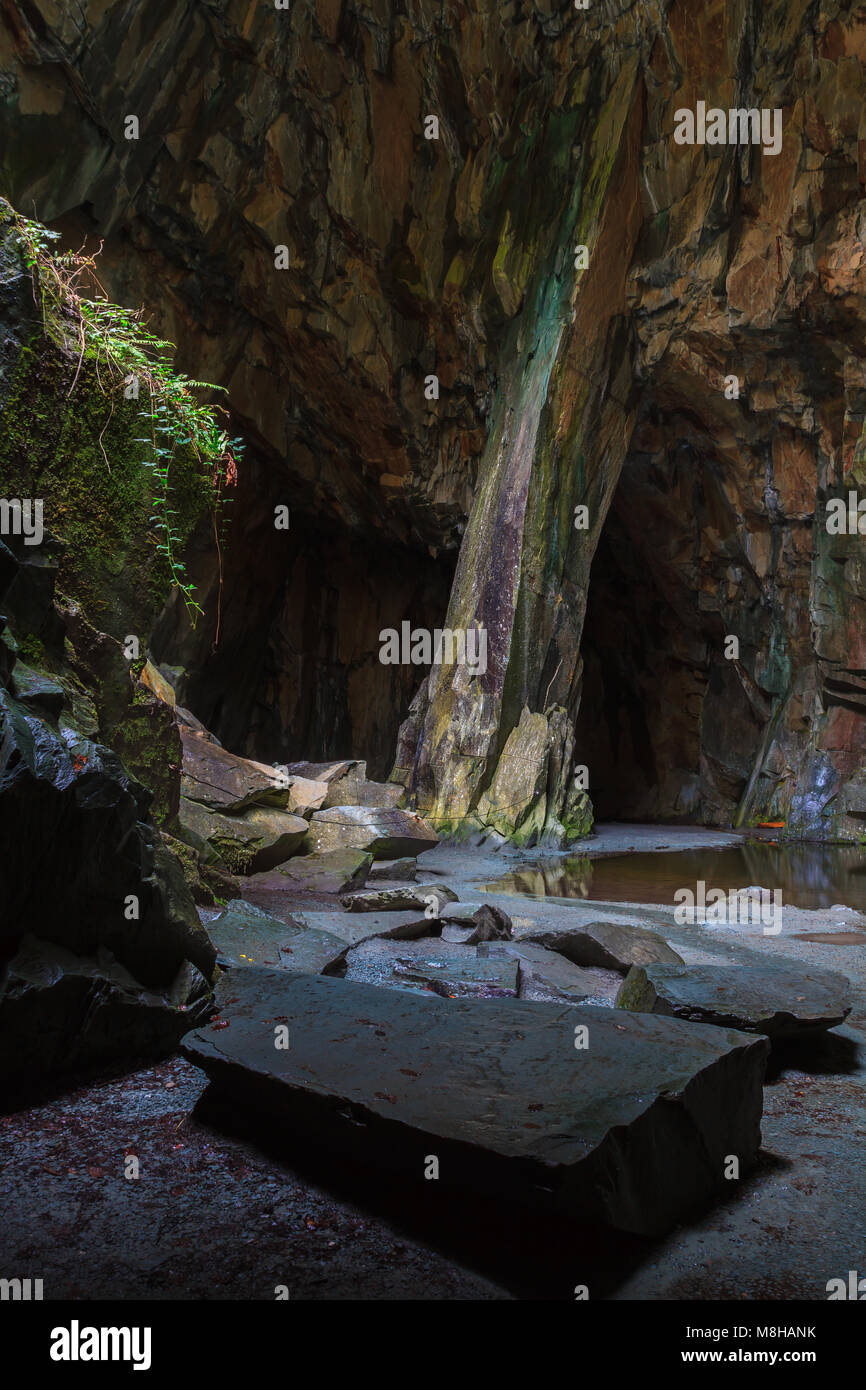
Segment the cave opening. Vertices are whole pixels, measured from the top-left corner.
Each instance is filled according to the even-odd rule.
[[[252,469],[234,505],[227,543],[219,557],[208,521],[203,522],[189,547],[188,566],[206,613],[194,627],[177,591],[165,609],[153,635],[152,654],[175,684],[179,700],[233,753],[268,763],[315,762],[349,758],[366,760],[368,777],[385,780],[393,765],[398,729],[426,671],[414,665],[388,665],[380,662],[380,631],[399,627],[404,618],[431,630],[444,621],[457,552],[418,549],[373,531],[360,532],[323,516],[293,511],[289,531],[274,530],[273,485]]]
[[[714,454],[696,449],[693,442],[677,441],[652,454],[634,453],[627,458],[593,558],[582,644],[584,666],[576,732],[577,761],[588,766],[590,792],[597,820],[731,824],[745,796],[766,725],[767,700],[748,673],[754,653],[747,638],[739,659],[726,658],[726,634],[739,631],[732,592],[737,591],[744,611],[749,610],[752,578],[741,544],[724,469]]]

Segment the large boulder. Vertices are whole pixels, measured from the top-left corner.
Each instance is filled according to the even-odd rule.
[[[287,807],[291,812],[303,816],[308,819],[313,813],[323,807],[328,791],[328,782],[320,781],[298,776],[291,779]]]
[[[366,778],[366,763],[359,760],[343,759],[316,763],[305,761],[298,761],[287,764],[287,770],[290,778],[300,778],[324,783],[327,787],[353,774],[362,778]]]
[[[290,888],[295,892],[334,895],[362,887],[372,861],[371,855],[361,850],[345,848],[306,855],[293,859],[268,875],[256,876],[255,885],[267,890],[279,889],[284,892]]]
[[[405,794],[403,787],[393,783],[381,783],[354,776],[351,773],[338,782],[329,784],[321,809],[329,809],[334,806],[354,805],[375,808],[394,808],[400,803]]]
[[[631,967],[616,1000],[618,1008],[711,1024],[781,1038],[833,1027],[843,1022],[851,1009],[851,985],[845,976],[813,967],[775,964],[678,965],[662,964]]]
[[[289,797],[289,788],[286,780],[278,775],[274,767],[240,757],[229,752],[203,734],[182,725],[180,730],[183,749],[183,768],[181,791],[183,796],[218,811],[236,813],[253,806],[286,807]]]
[[[252,806],[238,814],[226,815],[183,797],[180,808],[180,828],[185,839],[208,858],[223,865],[230,873],[246,875],[265,871],[283,863],[299,849],[307,833],[307,822],[301,817],[273,807]]]
[[[560,930],[545,928],[529,933],[527,938],[563,955],[578,966],[615,970],[625,975],[633,965],[644,965],[653,963],[682,964],[682,958],[656,933],[643,928],[617,923],[599,921],[586,923]]]
[[[194,963],[207,979],[212,975],[215,957],[184,880],[182,868],[145,820],[150,796],[130,777],[114,751],[67,731],[62,733],[0,691],[0,941],[9,955],[25,931],[82,956],[92,956],[104,947],[144,986],[163,986],[173,980],[185,960]]]
[[[209,984],[193,964],[184,961],[174,977],[160,987],[146,988],[104,950],[96,956],[79,956],[54,943],[26,935],[0,981],[0,1086],[5,1100],[25,1099],[30,1086],[37,1082],[125,1058],[159,1057],[175,1051],[182,1035],[209,1015],[213,1002]]]
[[[413,857],[404,857],[391,860],[381,860],[374,863],[368,876],[368,882],[372,883],[382,881],[392,883],[396,881],[414,881],[417,876],[417,860]]]
[[[230,972],[216,987],[222,1026],[195,1030],[184,1039],[183,1052],[212,1078],[204,1106],[233,1123],[242,1115],[267,1126],[270,1143],[280,1136],[321,1146],[349,1165],[364,1162],[418,1188],[429,1155],[436,1155],[443,1184],[513,1198],[542,1209],[647,1236],[658,1236],[731,1189],[725,1175],[733,1154],[746,1172],[759,1149],[762,1083],[770,1043],[748,1034],[602,1008],[504,1000],[447,999],[326,977],[254,968]],[[274,1018],[288,1025],[292,1045],[286,1051],[274,1047]]]
[[[426,822],[414,813],[398,809],[362,807],[347,805],[334,807],[313,813],[309,825],[308,846],[311,851],[322,852],[340,848],[351,847],[369,851],[375,859],[389,859],[406,856],[415,856],[438,845],[438,838]]]
[[[491,904],[465,904],[458,903],[446,905],[439,914],[442,925],[441,932],[443,940],[473,945],[482,942],[511,939],[512,933],[512,923],[510,917],[501,909]]]

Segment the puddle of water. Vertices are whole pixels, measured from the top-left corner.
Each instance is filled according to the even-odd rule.
[[[782,891],[782,904],[811,909],[827,908],[840,904],[866,913],[866,851],[857,846],[774,845],[756,840],[733,848],[626,854],[589,859],[585,856],[526,865],[485,886],[488,891],[601,900],[640,902],[674,906],[674,892],[703,880],[707,887],[729,891],[753,886]]]
[[[866,935],[861,931],[851,931],[849,932],[819,932],[793,933],[793,939],[822,944],[841,945],[866,945]]]

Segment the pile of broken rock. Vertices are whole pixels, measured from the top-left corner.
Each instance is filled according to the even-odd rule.
[[[757,967],[691,968],[658,932],[604,921],[571,923],[565,908],[561,930],[520,928],[494,903],[464,903],[432,873],[419,884],[415,857],[374,861],[369,850],[329,850],[308,856],[320,860],[315,875],[304,877],[302,858],[277,870],[291,885],[272,897],[274,913],[249,900],[234,901],[209,927],[224,973],[215,990],[220,1016],[186,1036],[182,1050],[211,1080],[203,1102],[205,1113],[279,1134],[421,1184],[432,1155],[443,1183],[564,1214],[573,1220],[654,1236],[687,1218],[723,1191],[730,1154],[746,1173],[759,1148],[763,1076],[772,1036],[833,1025],[846,1017],[847,981],[816,970],[796,981]],[[341,869],[329,876],[330,903],[323,900],[321,860],[342,856]]]
[[[1,694],[7,762],[0,807],[6,826],[63,825],[64,911],[32,875],[6,920],[31,924],[29,934],[9,933],[12,957],[0,987],[0,1079],[173,1050],[177,1046],[210,1077],[205,1100],[217,1113],[266,1121],[270,1130],[422,1183],[433,1155],[443,1187],[465,1187],[642,1235],[659,1235],[724,1191],[730,1155],[746,1173],[759,1148],[763,1077],[772,1038],[832,1027],[850,1011],[847,980],[818,970],[793,972],[744,952],[723,966],[689,963],[657,932],[560,908],[557,919],[515,924],[494,901],[462,902],[434,868],[418,882],[418,857],[439,843],[427,823],[401,805],[402,787],[368,780],[364,762],[295,763],[283,771],[231,754],[145,669],[145,684],[172,707],[183,755],[176,814],[161,837],[148,819],[147,794],[110,750],[70,735],[14,692]],[[143,914],[125,918],[121,909],[132,884]]]

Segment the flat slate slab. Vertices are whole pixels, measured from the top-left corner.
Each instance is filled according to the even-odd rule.
[[[614,969],[625,975],[633,965],[644,965],[655,963],[683,964],[682,958],[656,933],[642,928],[616,923],[600,921],[581,924],[570,928],[566,925],[562,930],[546,929],[532,932],[525,938],[558,952],[578,966]]]
[[[752,964],[698,965],[652,965],[630,969],[616,1000],[618,1008],[739,1029],[778,1038],[832,1027],[843,1022],[852,1008],[850,982],[840,974],[806,966],[788,966],[771,964],[766,967]]]
[[[377,936],[413,938],[429,934],[430,923],[416,913],[366,914],[361,918],[337,912],[296,911],[285,921],[242,899],[237,899],[217,918],[208,924],[208,932],[217,950],[217,962],[225,968],[261,965],[307,973],[319,973],[333,968],[341,962],[347,950]]]
[[[445,943],[429,938],[409,943],[372,939],[360,944],[347,955],[346,978],[379,986],[435,993],[443,997],[482,999],[517,997],[519,984],[518,962],[507,958],[481,959],[473,947]]]
[[[286,923],[243,899],[233,901],[221,916],[208,924],[208,932],[217,950],[217,962],[223,967],[233,968],[260,965],[297,972],[318,973],[341,962],[347,947],[346,941],[316,927],[291,919]]]
[[[294,912],[295,919],[302,925],[328,932],[351,946],[374,937],[402,940],[430,936],[432,924],[418,911],[371,913],[361,915],[329,910],[311,910],[303,908]]]
[[[478,1002],[409,994],[333,978],[254,968],[230,972],[218,985],[219,1022],[197,1029],[184,1038],[183,1050],[214,1082],[207,1094],[224,1110],[266,1119],[271,1135],[314,1143],[347,1163],[365,1163],[399,1174],[424,1192],[427,1156],[437,1156],[441,1183],[514,1199],[587,1222],[652,1236],[665,1232],[732,1187],[725,1177],[726,1155],[738,1155],[744,1172],[758,1152],[767,1040],[742,1033],[608,1009],[502,1000]],[[276,1047],[276,1027],[288,1025],[290,1046]],[[586,1047],[576,1048],[575,1026],[586,1028]]]
[[[478,957],[491,959],[508,958],[517,962],[520,970],[520,998],[559,999],[573,1003],[588,1001],[595,1002],[600,991],[596,972],[576,966],[561,955],[534,943],[505,941],[488,941],[478,947]]]

